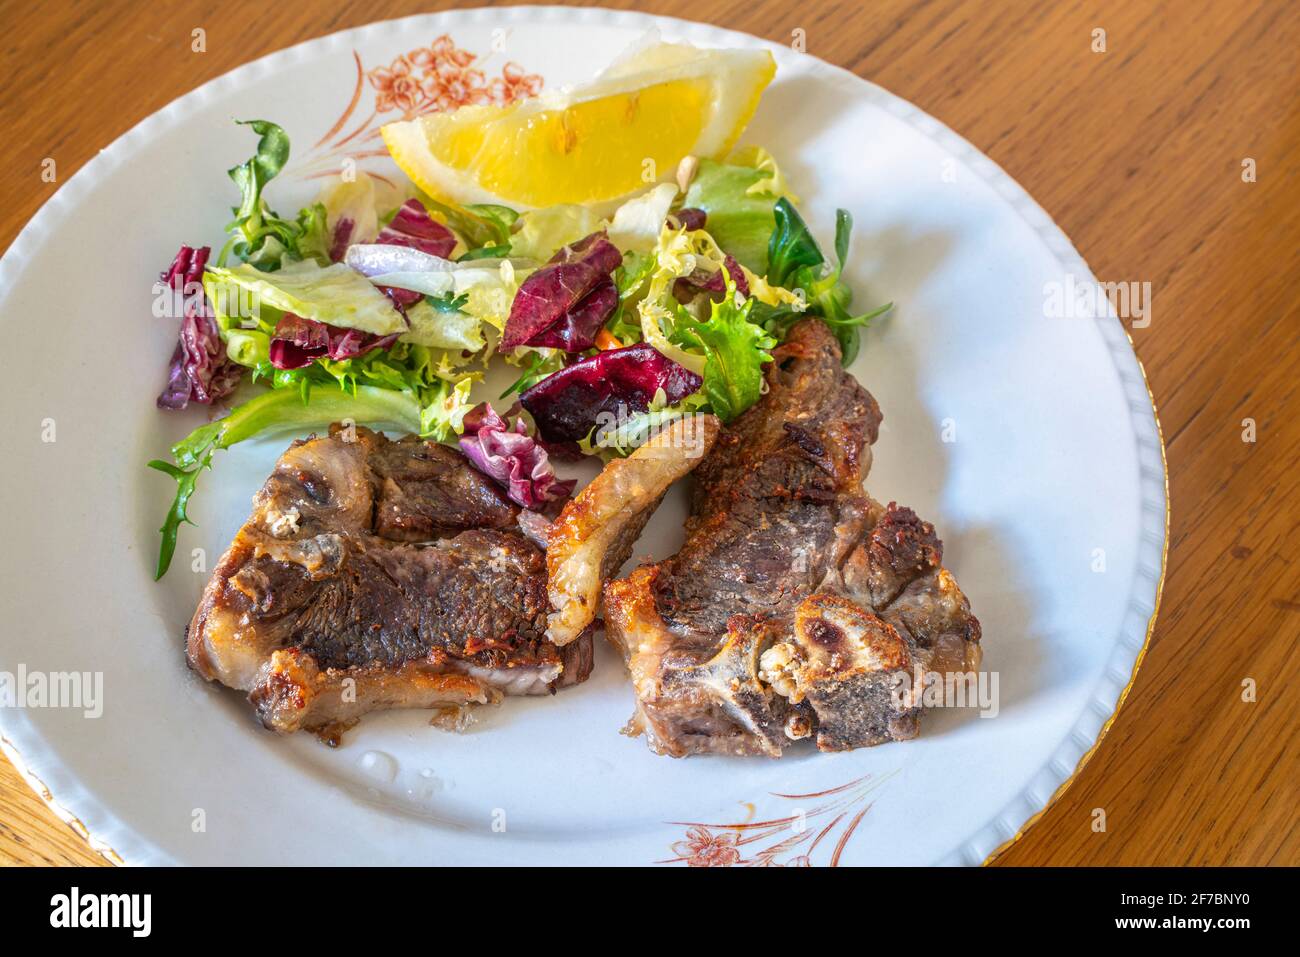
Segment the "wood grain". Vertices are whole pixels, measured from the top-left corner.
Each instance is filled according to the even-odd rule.
[[[1167,444],[1173,512],[1164,602],[1144,665],[1108,737],[1065,795],[998,862],[1004,864],[1300,864],[1297,818],[1297,639],[1300,635],[1300,406],[1297,401],[1300,338],[1296,290],[1300,276],[1300,6],[1289,2],[1031,3],[894,0],[870,3],[661,0],[620,6],[700,18],[785,43],[802,28],[808,51],[886,87],[946,122],[1004,167],[1055,217],[1102,279],[1152,282],[1153,322],[1132,334],[1158,404]],[[248,60],[297,42],[365,22],[450,6],[423,2],[263,3],[257,2],[81,3],[2,1],[5,96],[0,102],[8,166],[0,209],[0,239],[6,246],[55,188],[39,178],[42,159],[56,158],[60,182],[136,122],[190,89]],[[101,860],[46,809],[6,762],[0,762],[0,862],[30,864],[91,864]],[[191,53],[191,30],[207,30],[207,53]],[[1093,29],[1106,30],[1107,52],[1091,51]],[[1106,809],[1107,830],[1092,832],[1092,809]],[[1257,183],[1242,182],[1242,161],[1256,160]],[[1244,418],[1256,421],[1257,442],[1241,441]],[[1254,704],[1241,700],[1247,677],[1259,689]]]

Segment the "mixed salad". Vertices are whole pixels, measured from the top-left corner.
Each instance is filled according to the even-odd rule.
[[[852,218],[840,209],[830,258],[813,238],[772,156],[757,147],[734,151],[721,160],[686,158],[675,181],[652,185],[603,218],[587,206],[559,205],[520,212],[502,205],[455,205],[361,172],[327,182],[316,201],[286,219],[271,207],[264,192],[290,158],[290,139],[276,123],[256,119],[245,123],[259,138],[254,156],[228,172],[241,194],[222,250],[183,246],[159,281],[180,305],[181,325],[160,408],[239,401],[224,417],[200,426],[171,448],[172,460],[148,463],[176,480],[176,494],[162,528],[156,576],[166,573],[199,476],[219,450],[269,431],[309,431],[340,420],[396,429],[460,447],[473,465],[497,480],[512,500],[534,510],[569,494],[573,485],[556,477],[552,458],[586,455],[625,456],[676,417],[707,410],[728,423],[757,401],[763,388],[763,367],[792,324],[805,315],[821,316],[839,337],[846,365],[857,354],[860,330],[890,305],[855,314],[841,270],[848,255]],[[511,406],[504,415],[470,397],[493,355],[516,367],[518,377],[498,398]]]

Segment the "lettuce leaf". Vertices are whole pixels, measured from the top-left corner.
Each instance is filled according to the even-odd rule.
[[[724,423],[728,423],[758,401],[763,389],[763,365],[773,360],[769,350],[777,345],[777,340],[749,318],[755,299],[745,299],[738,306],[735,282],[726,276],[726,293],[721,300],[710,302],[711,314],[706,321],[700,321],[684,308],[679,308],[672,338],[676,344],[704,355],[703,392],[712,410]]]
[[[669,404],[666,396],[660,393],[645,411],[632,414],[622,419],[597,425],[588,436],[578,442],[579,451],[587,455],[597,454],[606,457],[626,457],[647,441],[664,430],[673,421],[696,412],[707,405],[707,399],[703,393],[697,391],[674,404]]]
[[[683,207],[703,209],[707,215],[707,228],[720,247],[753,272],[763,274],[767,272],[768,243],[775,224],[773,209],[777,194],[768,192],[774,181],[769,171],[751,166],[703,159],[683,201]]]
[[[464,212],[476,218],[477,222],[483,224],[481,228],[474,230],[476,237],[482,241],[474,244],[478,249],[471,248],[470,253],[477,253],[486,248],[505,248],[499,255],[505,256],[510,254],[511,240],[511,232],[520,214],[512,208],[498,204],[471,204],[464,207]],[[480,229],[486,229],[485,235]]]
[[[536,347],[561,348],[570,353],[582,352],[591,347],[597,334],[619,303],[619,294],[610,274],[622,264],[622,254],[601,230],[562,248],[543,266],[535,271],[522,283],[513,299],[508,319],[500,341],[500,350],[506,351],[525,345]]]
[[[637,305],[643,340],[675,362],[698,373],[703,373],[705,357],[697,352],[681,347],[673,337],[673,329],[682,310],[673,292],[678,280],[689,277],[706,283],[716,273],[724,269],[728,256],[707,230],[674,229],[665,225],[653,255],[654,266],[645,295]],[[802,295],[772,284],[740,265],[740,269],[751,299],[773,307],[786,306],[793,312],[801,312],[805,305]]]
[[[168,269],[161,274],[157,289],[164,287],[180,294],[183,312],[176,345],[170,363],[167,383],[157,399],[158,408],[183,409],[192,401],[210,405],[233,392],[242,376],[242,370],[229,360],[221,338],[221,327],[207,301],[201,282],[210,250],[206,247],[195,248],[182,246]]]
[[[525,390],[520,397],[521,404],[533,416],[538,432],[545,441],[556,443],[578,442],[589,436],[594,428],[649,409],[659,396],[667,403],[678,403],[701,387],[700,377],[670,360],[650,346],[643,343],[623,348],[603,351],[568,365]]]
[[[622,251],[647,252],[655,247],[678,190],[674,183],[662,183],[627,201],[616,209],[608,228],[609,239]]]
[[[465,245],[466,249],[471,251],[482,247],[509,244],[511,229],[520,215],[509,207],[493,204],[474,204],[462,206],[438,200],[418,190],[416,197],[429,213],[436,213],[436,218],[456,232]]]
[[[639,317],[636,310],[637,303],[644,297],[657,266],[657,257],[653,252],[643,253],[631,251],[624,254],[623,263],[613,272],[613,279],[619,295],[618,304],[605,325],[606,330],[622,345],[630,345],[640,340],[642,336]]]
[[[416,249],[430,255],[442,258],[449,257],[457,244],[457,238],[449,228],[432,217],[418,199],[412,198],[403,203],[389,221],[379,232],[374,241],[377,245],[396,245]]]
[[[779,286],[787,286],[791,277],[798,271],[822,265],[826,260],[802,217],[787,199],[783,198],[774,203],[774,225],[769,238],[766,276],[769,282]],[[848,214],[841,210],[843,216]]]
[[[545,263],[560,249],[586,237],[600,228],[600,218],[586,206],[562,204],[525,212],[519,216],[516,230],[510,239],[512,255]]]
[[[349,245],[373,242],[379,230],[375,182],[368,174],[358,171],[353,179],[345,179],[341,176],[333,178],[322,187],[317,204],[324,210],[328,240],[326,263],[340,260]]]
[[[228,300],[242,290],[252,300],[254,314],[264,305],[331,325],[381,335],[406,332],[406,324],[389,299],[363,276],[343,264],[333,264],[323,267],[310,262],[298,263],[274,273],[265,273],[246,263],[233,268],[209,267],[207,286],[221,286],[215,299]]]
[[[549,502],[566,499],[572,492],[577,480],[559,481],[545,448],[533,437],[529,435],[526,423],[518,416],[512,425],[485,402],[475,407],[463,418],[463,434],[458,443],[462,452],[479,471],[495,480],[506,492],[511,500],[528,509],[539,509]]]
[[[472,377],[466,377],[454,382],[443,379],[430,393],[425,395],[425,402],[420,411],[418,430],[414,429],[419,435],[444,443],[453,442],[463,431],[465,417],[471,409],[470,393],[473,383]]]
[[[437,305],[428,297],[406,310],[406,316],[411,328],[399,338],[399,342],[406,342],[437,349],[462,350],[477,352],[485,346],[481,320],[461,310],[460,306],[468,303],[468,296],[445,301],[445,303],[460,303],[447,308]]]
[[[373,285],[409,290],[440,299],[451,296],[459,300],[457,309],[498,330],[504,329],[520,279],[529,272],[509,259],[496,260],[488,259],[452,262],[411,249],[388,246],[364,245],[349,247],[345,263],[366,276]]]

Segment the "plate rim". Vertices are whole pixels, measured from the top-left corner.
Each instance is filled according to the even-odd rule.
[[[1144,403],[1131,396],[1128,407],[1137,447],[1159,453],[1159,476],[1149,476],[1139,456],[1140,513],[1163,514],[1158,533],[1139,534],[1135,586],[1140,586],[1144,569],[1154,580],[1153,594],[1135,587],[1126,607],[1143,621],[1146,597],[1151,609],[1124,684],[1108,701],[1105,692],[1119,682],[1105,672],[1089,698],[1106,717],[1094,738],[1082,725],[1090,713],[1086,707],[1052,757],[1009,805],[958,845],[948,857],[970,865],[990,864],[1004,854],[1063,796],[1100,747],[1134,685],[1156,626],[1167,570],[1170,512],[1167,454],[1155,397],[1131,336],[1110,307],[1095,320],[1122,386],[1144,393]],[[134,143],[172,126],[184,116],[186,107],[257,78],[259,74],[344,45],[355,45],[373,34],[423,22],[456,26],[531,20],[712,34],[724,41],[778,45],[774,41],[714,24],[636,11],[605,8],[517,5],[444,10],[373,22],[302,41],[240,65],[182,95],[140,120],[92,157],[40,206],[0,257],[0,290],[26,265],[32,247],[65,222],[77,199],[123,160]],[[107,811],[55,754],[41,733],[26,723],[9,721],[0,709],[0,749],[44,804],[112,864],[175,864],[150,838]],[[967,140],[911,102],[846,69],[805,52],[840,82],[865,84],[893,115],[960,160],[1002,199],[1041,240],[1064,271],[1096,284],[1094,273],[1062,229],[1017,180]],[[43,779],[61,773],[72,777],[59,798]],[[1053,778],[1052,792],[1044,799],[1035,792],[1034,782],[1045,773]],[[1060,758],[1061,748],[1074,742],[1080,755],[1071,762]],[[97,835],[81,818],[110,818]],[[1113,645],[1126,648],[1125,637],[1133,638],[1122,623]],[[1151,493],[1142,477],[1158,477],[1158,492]],[[988,831],[1002,839],[985,853]]]

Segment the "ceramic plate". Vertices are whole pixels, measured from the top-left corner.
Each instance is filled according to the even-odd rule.
[[[1088,757],[1122,698],[1144,648],[1162,579],[1167,507],[1161,440],[1143,374],[1119,321],[1070,297],[1093,278],[1067,239],[1014,181],[963,140],[904,100],[807,54],[709,26],[600,9],[522,8],[448,12],[389,22],[318,39],[259,60],[207,84],[139,124],[80,170],[27,226],[0,263],[5,395],[3,495],[10,505],[0,604],[0,671],[13,677],[88,672],[103,688],[94,707],[0,707],[4,749],[63,817],[86,829],[95,846],[130,863],[849,864],[979,863],[1021,830]],[[672,41],[772,49],[779,71],[744,139],[774,151],[817,234],[831,236],[836,205],[850,209],[857,225],[849,277],[862,303],[894,300],[895,313],[869,330],[853,371],[878,399],[886,418],[867,487],[877,499],[905,502],[938,526],[950,566],[983,624],[986,669],[998,677],[996,708],[931,712],[917,740],[831,756],[797,748],[784,759],[661,758],[619,733],[633,706],[618,658],[602,646],[592,681],[550,699],[508,700],[459,737],[431,727],[422,712],[370,715],[333,751],[306,734],[284,739],[261,730],[239,694],[200,681],[185,667],[181,638],[207,574],[190,570],[192,549],[203,548],[208,569],[239,526],[285,440],[252,443],[223,454],[202,481],[174,570],[158,585],[151,580],[157,528],[172,493],[169,480],[143,466],[202,420],[202,412],[161,413],[153,406],[173,345],[171,328],[151,316],[151,283],[181,243],[220,245],[233,194],[223,170],[245,159],[253,142],[231,120],[262,117],[284,124],[295,146],[291,166],[272,188],[276,207],[295,210],[346,157],[382,171],[375,130],[405,109],[431,109],[583,82],[651,27]],[[680,542],[685,500],[677,489],[638,544],[637,556],[670,554]],[[405,63],[457,70],[415,93],[392,79]]]

